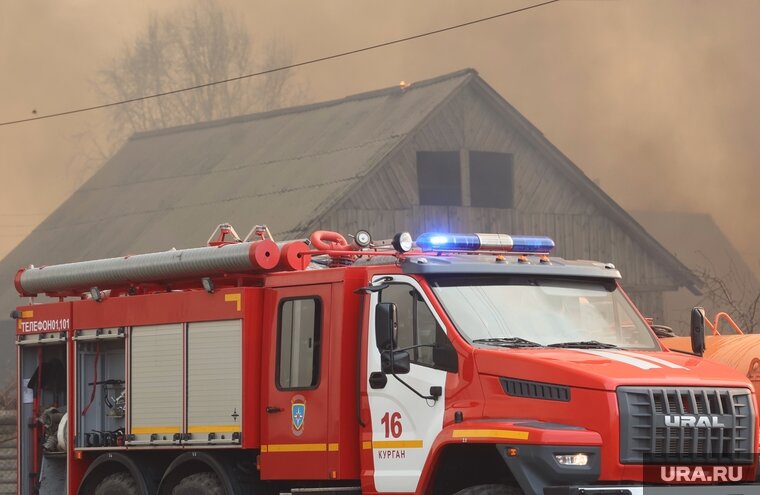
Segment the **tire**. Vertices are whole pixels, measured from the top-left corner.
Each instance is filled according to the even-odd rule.
[[[137,484],[131,475],[126,472],[118,472],[107,476],[95,487],[94,495],[139,495]]]
[[[466,488],[455,493],[455,495],[523,495],[522,490],[518,487],[499,484],[487,484],[485,485],[477,485]]]
[[[225,495],[225,490],[217,476],[213,473],[209,472],[203,472],[190,475],[182,479],[178,485],[173,488],[172,495]]]

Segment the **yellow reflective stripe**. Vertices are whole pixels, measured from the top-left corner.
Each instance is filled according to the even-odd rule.
[[[423,448],[423,440],[396,440],[388,441],[373,441],[373,448]]]
[[[21,312],[21,317],[24,318],[32,318],[34,313],[33,310],[27,310]]]
[[[423,440],[388,440],[386,441],[365,441],[361,444],[363,449],[380,448],[390,449],[391,448],[423,448]]]
[[[474,429],[470,430],[464,429],[462,430],[455,430],[451,433],[453,438],[495,438],[512,439],[527,440],[529,436],[529,433],[525,431],[491,429]]]
[[[239,424],[235,425],[197,425],[188,427],[188,433],[212,433],[221,432],[219,433],[228,432],[240,432],[241,428]]]
[[[167,433],[171,434],[176,433],[180,433],[181,430],[179,426],[144,426],[142,427],[133,427],[129,430],[131,434],[152,434]]]
[[[241,311],[241,294],[239,293],[234,293],[230,294],[225,294],[224,298],[225,302],[236,302],[236,309],[237,311]]]
[[[261,452],[337,452],[340,448],[340,444],[334,443],[324,444],[326,443],[283,443],[283,444],[261,445]],[[380,440],[373,442],[362,442],[362,448],[366,450],[374,448],[377,449],[422,449],[422,440]]]
[[[313,443],[309,444],[279,444],[261,445],[261,453],[284,452],[335,452],[339,451],[339,443],[333,443],[325,444],[323,443]]]
[[[271,444],[266,446],[262,446],[262,452],[267,452],[271,453],[276,452],[325,452],[329,449],[326,443],[311,443],[309,444]]]

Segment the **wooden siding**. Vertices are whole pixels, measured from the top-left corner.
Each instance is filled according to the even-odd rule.
[[[663,273],[657,262],[632,245],[629,238],[620,232],[605,218],[568,214],[534,213],[522,213],[515,210],[499,210],[486,208],[431,206],[417,206],[408,209],[396,210],[341,209],[321,223],[323,228],[349,233],[364,228],[371,232],[375,238],[390,238],[395,232],[408,231],[417,234],[428,231],[469,232],[503,232],[532,235],[549,235],[557,245],[554,254],[569,259],[588,259],[615,263],[624,275],[627,286],[634,290],[671,290],[677,288],[672,279]]]
[[[467,87],[443,105],[338,206],[312,226],[350,233],[362,228],[367,229],[377,238],[389,238],[395,232],[407,230],[415,234],[433,230],[548,235],[557,243],[556,254],[565,258],[598,260],[614,263],[624,276],[624,285],[645,314],[660,318],[662,314],[662,291],[677,289],[678,284],[674,277],[593,200],[587,198],[556,161],[534,145],[528,133],[537,131],[506,122],[501,111],[488,106],[472,87]],[[457,150],[493,151],[512,154],[514,159],[514,191],[515,205],[513,209],[431,206],[420,205],[417,192],[416,151],[453,151]]]
[[[13,410],[0,410],[0,495],[5,495],[16,494],[16,412]]]
[[[526,214],[511,210],[499,210],[486,208],[431,206],[416,206],[411,208],[394,210],[340,209],[321,224],[323,228],[348,233],[366,228],[377,239],[391,238],[395,232],[408,231],[417,234],[428,231],[471,232],[507,232],[524,234],[547,235],[557,243],[556,255],[569,259],[587,259],[613,262],[624,276],[623,285],[645,315],[654,317],[661,321],[663,316],[662,292],[677,289],[672,279],[664,274],[656,261],[647,256],[643,250],[635,248],[627,237],[606,218],[567,214],[531,213]]]

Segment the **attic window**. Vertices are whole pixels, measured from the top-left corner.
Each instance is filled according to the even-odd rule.
[[[420,205],[451,206],[462,206],[461,180],[459,151],[441,152],[419,151],[417,155],[417,168],[419,199]]]
[[[478,207],[510,209],[514,207],[514,177],[513,156],[507,153],[470,151],[469,156],[471,206]]]

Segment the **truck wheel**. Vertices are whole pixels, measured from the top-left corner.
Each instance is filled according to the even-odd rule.
[[[172,490],[172,495],[225,495],[225,491],[221,483],[216,475],[210,472],[203,472],[190,475],[182,479],[178,485]]]
[[[455,495],[523,495],[522,491],[519,487],[497,484],[487,484],[485,485],[477,485],[466,488],[455,493]]]
[[[94,495],[139,495],[139,491],[136,482],[128,472],[117,472],[107,476],[95,487]]]

